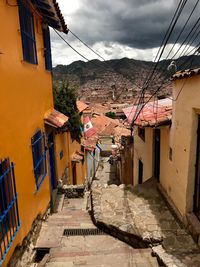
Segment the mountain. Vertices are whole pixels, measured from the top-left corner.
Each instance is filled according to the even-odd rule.
[[[115,101],[122,102],[131,102],[137,96],[148,76],[152,71],[155,65],[155,62],[137,60],[126,58],[118,59],[105,61],[93,60],[88,62],[78,61],[74,62],[69,65],[57,65],[53,70],[53,78],[54,84],[60,83],[63,81],[68,81],[70,85],[78,88],[78,92],[79,98],[87,102],[111,102]],[[159,88],[160,88],[158,95],[161,98],[171,94],[171,87],[170,76],[176,71],[173,69],[168,72],[168,67],[172,60],[164,60],[159,62],[150,83],[148,83],[148,89],[146,92],[147,96]],[[199,56],[185,56],[175,60],[177,70],[181,70],[189,68],[195,68],[200,66]]]

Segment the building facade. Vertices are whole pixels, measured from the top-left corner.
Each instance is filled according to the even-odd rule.
[[[6,266],[16,246],[21,244],[23,240],[30,230],[34,221],[38,216],[42,216],[48,207],[52,190],[55,186],[56,182],[51,176],[51,159],[49,155],[48,145],[54,137],[52,131],[46,132],[44,121],[44,117],[46,112],[53,109],[50,42],[49,31],[49,26],[63,32],[67,33],[67,28],[56,1],[30,1],[26,0],[10,1],[2,0],[0,6],[1,34],[0,57],[0,82],[1,86],[0,95],[1,100],[0,113],[1,120],[0,129],[0,234],[0,266]]]

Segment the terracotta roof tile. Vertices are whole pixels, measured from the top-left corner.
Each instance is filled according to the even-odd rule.
[[[82,145],[84,146],[86,150],[91,150],[92,152],[95,148],[98,141],[98,137],[97,136],[93,136],[93,137],[87,139],[83,139],[82,141]]]
[[[78,107],[79,112],[82,112],[88,108],[89,108],[89,106],[83,102],[78,100],[77,102],[76,100],[77,109]]]
[[[54,109],[53,110],[47,113],[44,118],[46,124],[50,125],[51,126],[56,128],[60,128],[64,126],[67,122],[69,118],[67,116],[60,112]]]
[[[164,99],[153,102],[150,102],[146,104],[142,111],[140,113],[137,119],[134,124],[136,125],[143,126],[151,126],[160,125],[166,123],[170,123],[172,116],[172,100],[170,99]],[[137,105],[123,109],[123,111],[125,114],[127,118],[129,123],[133,123],[132,122],[134,118],[137,106]]]
[[[195,68],[197,69],[189,69],[176,72],[172,77],[172,80],[182,79],[190,77],[196,75],[200,74],[200,68]]]
[[[36,8],[43,18],[44,22],[45,20],[49,26],[54,28],[65,33],[68,33],[68,29],[63,16],[60,9],[58,4],[56,0],[44,0],[46,1],[40,0],[31,0],[32,3]]]
[[[81,162],[82,159],[83,161],[83,155],[79,155],[81,154],[77,151],[73,153],[71,157],[71,160],[75,162]]]

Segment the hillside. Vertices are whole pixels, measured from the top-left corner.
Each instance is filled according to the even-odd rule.
[[[53,70],[53,74],[54,84],[67,79],[71,85],[77,87],[78,89],[79,98],[88,102],[98,102],[102,103],[107,101],[130,102],[136,97],[146,78],[156,63],[146,61],[134,60],[135,59],[121,58],[123,59],[118,59],[106,61],[93,60],[88,62],[78,61],[74,62],[69,65],[57,65]],[[171,84],[168,80],[172,73],[167,70],[171,60],[164,60],[159,63],[155,77],[152,81],[147,92],[149,94],[155,91],[158,87],[162,87],[159,91],[159,97],[163,97],[171,94]],[[182,70],[182,69],[198,67],[200,66],[199,56],[195,56],[191,57],[183,57],[177,60],[176,59],[177,70]]]

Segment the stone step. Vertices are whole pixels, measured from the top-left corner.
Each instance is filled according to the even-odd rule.
[[[96,255],[89,254],[81,255],[73,256],[75,255],[69,256],[55,257],[51,257],[49,262],[44,266],[49,267],[73,267],[78,266],[85,267],[83,266],[100,267],[104,266],[107,267],[134,267],[132,266],[141,267],[158,267],[157,259],[153,257],[149,256],[143,257],[139,252],[138,254],[132,253],[126,254],[128,253],[119,253],[113,254],[113,252],[110,254],[94,254]]]

